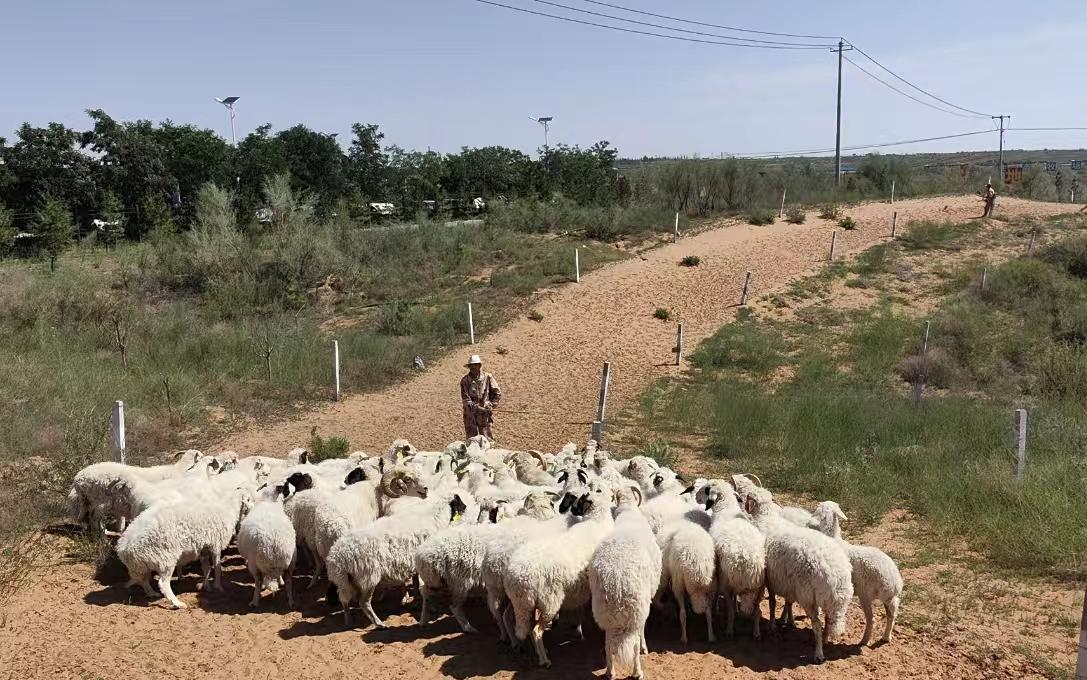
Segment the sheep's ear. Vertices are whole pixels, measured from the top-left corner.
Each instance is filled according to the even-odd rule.
[[[265,482],[260,485],[256,488],[256,491],[261,491],[267,487],[269,483]]]
[[[307,449],[303,449],[299,456],[299,464],[309,464],[310,453]]]
[[[689,494],[694,492],[695,488],[693,484],[692,484],[682,491],[680,495]]]
[[[383,457],[379,459],[378,467],[379,471],[383,473],[385,468],[385,458]]]
[[[365,470],[361,467],[356,467],[348,473],[343,483],[348,486],[362,481],[366,481],[367,477],[366,478]]]
[[[744,509],[747,514],[752,515],[755,513],[756,506],[754,497],[749,497],[745,499],[743,505]]]
[[[838,519],[842,521],[847,521],[848,518],[841,509],[840,507],[836,506],[835,509],[835,514]]]
[[[569,477],[569,472],[565,470],[559,475],[559,476],[557,480],[559,483],[565,483]]]
[[[582,484],[587,484],[589,480],[588,473],[582,469],[578,469],[576,474],[579,480]]]
[[[677,473],[675,475],[676,480],[680,481],[682,483],[686,483],[687,481],[683,476]]]
[[[629,487],[634,493],[636,497],[637,501],[637,506],[641,506],[643,502],[643,494],[641,488],[634,486]]]
[[[552,491],[548,491],[544,492],[552,499],[552,501],[558,500],[560,498],[560,494],[557,492]],[[504,502],[506,501],[501,501]]]
[[[488,518],[490,523],[495,524],[497,523],[498,515],[500,508],[501,507],[497,506],[493,508],[489,511]]]

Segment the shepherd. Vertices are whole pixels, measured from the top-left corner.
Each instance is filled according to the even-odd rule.
[[[991,183],[987,183],[986,188],[982,196],[984,203],[984,210],[983,217],[990,217],[994,208],[996,196],[995,190]]]
[[[463,418],[466,440],[481,434],[494,442],[493,429],[494,411],[501,398],[501,392],[494,375],[482,371],[481,356],[472,354],[465,366],[469,372],[460,380],[460,390],[463,407]]]

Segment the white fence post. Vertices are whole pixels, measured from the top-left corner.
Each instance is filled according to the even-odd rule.
[[[112,440],[114,455],[114,461],[125,465],[126,459],[125,423],[124,406],[124,402],[119,400],[114,402],[111,420]]]
[[[740,306],[745,306],[747,302],[750,281],[751,281],[752,271],[746,271],[745,281],[742,290],[740,302]]]
[[[926,320],[925,324],[923,336],[922,354],[927,356],[927,349],[930,333],[931,322]]]
[[[891,191],[890,202],[893,206],[894,203],[895,187],[895,179],[892,179],[892,184]]]
[[[781,203],[781,206],[779,210],[779,214],[778,218],[781,219],[784,214],[784,207],[786,199],[787,187],[783,187],[783,191]]]
[[[1016,409],[1014,413],[1014,429],[1016,441],[1017,452],[1017,456],[1015,472],[1015,477],[1017,481],[1021,481],[1025,472],[1026,462],[1027,420],[1027,411],[1024,409]]]
[[[467,306],[468,321],[470,338],[470,344],[474,345],[475,343],[474,327],[472,303],[468,301]]]
[[[605,419],[606,400],[610,382],[610,362],[604,362],[601,381],[596,418],[595,420],[603,423]]]
[[[580,283],[580,276],[579,253],[579,249],[575,246],[574,256],[575,278],[575,283]]]
[[[340,401],[341,397],[340,366],[340,354],[337,340],[333,340],[333,372],[334,394],[334,401]]]
[[[836,241],[836,237],[837,233],[836,231],[832,233],[832,238],[830,248],[829,260],[833,261],[835,257]]]
[[[987,268],[984,268],[982,274],[980,284],[980,290],[985,291],[987,287]]]
[[[897,226],[897,210],[893,214],[892,223],[891,236],[892,240],[896,238]]]
[[[602,432],[603,426],[602,422],[598,420],[593,420],[592,427],[591,438],[599,444],[601,443],[602,437]]]
[[[673,243],[678,242],[679,230],[678,221],[679,223],[679,214],[678,210],[675,214],[674,228],[673,233]]]
[[[676,357],[675,365],[680,367],[682,358],[683,350],[684,332],[682,323],[680,323],[677,328]]]
[[[1037,230],[1032,230],[1031,237],[1027,250],[1027,255],[1031,255],[1036,240],[1037,234]]]

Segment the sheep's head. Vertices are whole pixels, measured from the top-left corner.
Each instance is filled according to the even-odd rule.
[[[300,472],[295,472],[287,477],[286,482],[292,486],[297,491],[301,491],[313,488],[314,485],[312,476],[308,473]]]
[[[635,456],[628,461],[627,466],[627,476],[633,479],[638,480],[646,479],[655,471],[659,469],[659,465],[653,459],[643,456]]]
[[[613,504],[618,507],[631,506],[637,507],[641,505],[643,501],[643,494],[639,487],[632,485],[625,485],[620,487],[613,492]]]
[[[555,508],[554,503],[559,497],[558,493],[547,491],[532,491],[525,497],[522,508],[517,514],[530,516],[540,520],[552,518],[557,514]]]
[[[735,474],[731,476],[730,481],[743,503],[753,490],[762,486],[761,480],[756,475],[743,473],[745,474]]]
[[[818,521],[821,531],[828,534],[833,535],[837,532],[839,521],[847,521],[848,517],[842,511],[838,503],[828,500],[818,504],[813,512],[813,517]]]
[[[391,498],[398,498],[404,496],[412,496],[426,499],[428,491],[426,486],[420,478],[418,473],[414,470],[399,465],[386,469],[381,478],[380,486],[383,494]]]
[[[582,468],[568,468],[561,471],[557,478],[557,482],[563,486],[564,490],[568,490],[587,485],[590,478],[588,472]]]
[[[760,487],[755,487],[749,492],[744,500],[744,510],[753,517],[770,512],[774,505],[773,495],[767,489]]]
[[[655,491],[662,491],[674,485],[677,481],[682,482],[682,478],[670,468],[662,467],[650,477],[650,483]]]
[[[289,451],[286,456],[287,461],[292,465],[307,464],[309,461],[310,453],[306,448],[296,447]]]
[[[610,511],[612,504],[614,491],[610,485],[599,479],[591,481],[588,491],[579,497],[571,509],[572,514],[580,517],[591,516]]]
[[[186,469],[190,468],[205,455],[201,451],[194,449],[189,449],[187,450],[181,450],[174,453],[175,465]]]
[[[453,495],[449,502],[450,514],[450,523],[456,523],[460,521],[467,506],[459,493]]]
[[[717,479],[710,481],[698,489],[695,495],[695,499],[698,504],[704,506],[706,510],[714,509],[718,511],[725,510],[739,511],[740,505],[740,499],[731,485],[723,480]]]
[[[365,469],[360,466],[353,469],[348,473],[344,480],[344,485],[349,486],[368,479]]]

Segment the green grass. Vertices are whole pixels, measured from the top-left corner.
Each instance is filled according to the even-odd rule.
[[[789,209],[786,213],[785,219],[787,223],[796,224],[803,224],[806,220],[806,212],[801,207],[797,206]]]
[[[699,347],[692,358],[699,371],[683,389],[659,390],[651,405],[653,420],[666,430],[705,433],[711,454],[724,460],[728,469],[757,472],[772,489],[838,500],[852,519],[871,522],[893,508],[904,507],[926,518],[936,537],[961,537],[1000,568],[1079,579],[1087,573],[1087,505],[1082,503],[1082,487],[1087,471],[1087,346],[1079,336],[1080,318],[1068,312],[1087,304],[1087,280],[1079,275],[1080,236],[1072,236],[1039,252],[1037,258],[1013,260],[990,270],[991,290],[978,295],[976,284],[947,296],[931,316],[929,379],[951,389],[943,396],[930,393],[917,408],[897,371],[904,358],[919,354],[923,321],[896,311],[888,301],[848,313],[848,324],[841,322],[839,311],[818,303],[789,323],[758,320],[749,314],[723,328]],[[1027,473],[1022,483],[1014,480],[1011,411],[1025,404],[1031,412]],[[868,252],[849,267],[860,276],[887,275],[898,256],[897,246],[885,245]],[[937,225],[907,248],[954,248],[971,229]],[[841,274],[829,266],[797,289],[816,290]]]
[[[923,221],[915,221],[909,223],[898,239],[907,250],[920,250],[953,247],[961,237],[975,232],[981,227],[978,222],[955,223],[949,222]]]
[[[657,319],[662,321],[666,321],[670,319],[671,314],[669,309],[661,307],[659,307],[654,310],[653,316]]]

